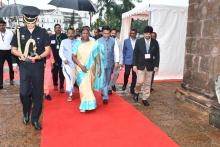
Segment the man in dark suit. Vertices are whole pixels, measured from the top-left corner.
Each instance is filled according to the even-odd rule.
[[[123,53],[123,63],[125,67],[124,78],[124,83],[122,88],[123,92],[126,88],[131,69],[132,69],[132,81],[130,89],[130,91],[133,95],[134,93],[134,89],[136,85],[136,83],[137,77],[136,72],[133,71],[133,53],[136,41],[137,30],[136,29],[132,29],[130,32],[130,36],[129,38],[124,40]]]
[[[151,83],[152,75],[153,71],[158,72],[159,64],[160,59],[159,46],[158,42],[154,39],[151,38],[151,33],[153,32],[153,28],[150,26],[146,26],[144,30],[144,37],[136,41],[135,47],[133,55],[133,69],[137,74],[137,82],[133,99],[137,102],[138,101],[139,93],[140,93],[142,88],[143,92],[143,96],[142,101],[144,105],[145,106],[149,106],[149,104],[147,100],[149,98],[150,94]]]

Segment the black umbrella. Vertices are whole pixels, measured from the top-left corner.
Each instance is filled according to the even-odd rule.
[[[6,5],[1,8],[0,11],[0,16],[3,17],[19,16],[21,16],[22,15],[21,10],[25,5],[17,4],[9,4],[11,5]]]
[[[48,3],[51,5],[53,5],[59,7],[72,9],[80,11],[83,11],[96,12],[97,10],[96,6],[89,0],[53,0]]]

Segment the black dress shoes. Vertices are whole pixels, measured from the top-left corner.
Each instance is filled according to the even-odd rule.
[[[150,105],[148,101],[146,100],[142,100],[142,102],[144,105],[145,106],[149,106]]]
[[[60,93],[65,93],[65,92],[64,88],[61,88],[60,91]]]
[[[26,116],[25,114],[23,118],[23,122],[26,126],[29,122],[29,116],[27,112]]]
[[[108,104],[108,100],[106,99],[104,99],[103,102],[103,104]]]
[[[153,92],[154,90],[155,89],[151,88],[150,92]]]
[[[36,121],[37,122],[32,122],[32,126],[37,130],[41,130],[42,128],[40,123]]]
[[[49,95],[45,95],[45,99],[50,101],[51,99],[52,101],[52,97]]]
[[[138,93],[134,93],[133,99],[135,102],[139,102],[138,101],[139,94]]]
[[[111,95],[112,95],[112,90],[108,90],[108,94]]]
[[[131,94],[135,94],[135,90],[132,88],[131,87],[130,92]]]
[[[113,84],[112,89],[115,93],[116,91],[116,86],[114,85]]]
[[[10,85],[14,85],[14,81],[12,80],[10,80]]]
[[[126,90],[126,86],[124,85],[123,84],[122,91],[125,91]]]

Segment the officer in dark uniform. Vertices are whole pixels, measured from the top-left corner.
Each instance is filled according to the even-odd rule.
[[[36,130],[41,130],[41,125],[39,122],[39,118],[42,110],[43,96],[44,73],[44,69],[45,57],[49,55],[50,51],[50,40],[46,30],[36,26],[36,24],[38,17],[37,17],[40,13],[40,11],[37,7],[27,6],[22,9],[22,13],[24,14],[23,18],[25,26],[20,28],[16,30],[16,33],[13,38],[11,44],[12,48],[11,53],[19,58],[20,82],[20,97],[23,107],[23,122],[26,126],[28,124],[29,120],[30,113],[32,112],[31,119],[32,124]],[[32,104],[33,102],[33,108],[31,112]]]
[[[51,41],[51,45],[50,45],[52,50],[55,62],[53,65],[52,72],[53,78],[54,90],[58,90],[58,75],[59,73],[59,78],[60,84],[59,89],[60,87],[60,92],[63,93],[64,91],[64,78],[65,80],[63,73],[61,65],[62,67],[62,61],[59,55],[59,52],[61,41],[67,38],[67,35],[63,33],[61,33],[61,25],[59,24],[55,24],[54,28],[55,34],[51,35],[50,37]]]

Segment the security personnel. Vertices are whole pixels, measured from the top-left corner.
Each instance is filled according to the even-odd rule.
[[[58,90],[58,73],[59,75],[59,81],[60,85],[59,88],[61,93],[64,93],[64,78],[65,80],[63,73],[61,65],[62,65],[62,61],[59,55],[59,53],[61,41],[67,38],[67,35],[63,33],[61,33],[61,25],[59,24],[55,24],[54,28],[55,34],[50,36],[51,41],[51,45],[50,45],[52,50],[55,62],[53,65],[52,72],[53,78],[54,90]]]
[[[43,96],[44,71],[45,57],[49,55],[50,51],[50,40],[46,30],[35,25],[38,19],[38,15],[40,14],[40,10],[38,8],[30,6],[25,6],[22,10],[25,26],[20,28],[16,30],[16,33],[13,38],[11,44],[12,48],[11,52],[19,58],[20,82],[20,97],[23,107],[23,122],[26,126],[28,123],[30,114],[32,111],[31,120],[33,127],[37,130],[41,130],[41,125],[39,122],[39,118],[42,110]],[[32,105],[33,101],[33,108],[31,112]]]

